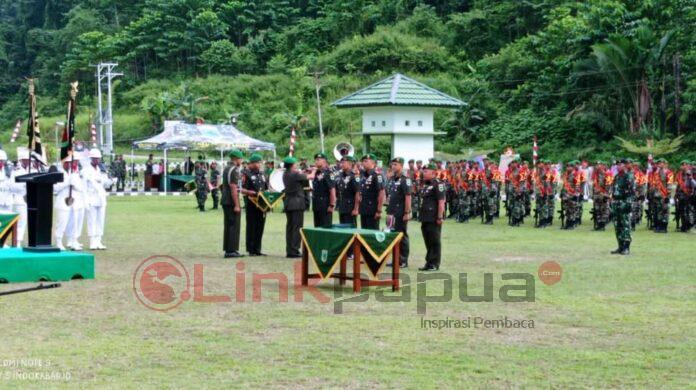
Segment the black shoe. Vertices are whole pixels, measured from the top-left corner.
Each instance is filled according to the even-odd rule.
[[[285,257],[288,258],[292,259],[295,258],[301,258],[302,256],[298,254],[289,254]]]
[[[262,257],[267,256],[267,255],[261,252],[256,252],[255,254],[256,256],[260,256]]]
[[[406,263],[400,262],[399,264],[399,268],[406,268],[408,267],[408,263]],[[391,262],[387,264],[387,267],[393,267],[393,262],[392,264]]]
[[[630,253],[630,242],[625,242],[623,246],[623,250],[619,253],[622,255],[629,255]]]
[[[436,271],[440,268],[439,267],[434,265],[426,264],[426,265],[420,268],[419,267],[419,271]]]
[[[258,256],[256,253],[250,252],[248,254],[249,257],[253,257]]]
[[[609,252],[612,254],[622,254],[625,248],[625,244],[622,242],[620,242],[617,249],[613,251]]]
[[[213,210],[217,210],[218,208],[218,206],[213,206],[212,208]]]
[[[234,251],[236,252],[227,253],[225,254],[225,258],[240,258],[245,256],[239,253],[240,252]]]

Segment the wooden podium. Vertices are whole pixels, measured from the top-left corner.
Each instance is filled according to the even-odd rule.
[[[62,172],[38,172],[15,177],[16,182],[21,182],[26,183],[27,220],[28,228],[28,246],[24,248],[25,251],[38,252],[46,252],[61,251],[56,247],[52,246],[52,223],[53,201],[53,186],[55,183],[62,182],[64,178]]]

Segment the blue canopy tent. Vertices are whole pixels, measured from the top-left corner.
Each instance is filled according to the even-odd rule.
[[[167,150],[173,149],[177,150],[220,151],[221,159],[224,151],[235,149],[254,152],[259,151],[273,151],[275,160],[275,144],[261,141],[248,136],[232,125],[188,124],[177,121],[166,121],[164,127],[164,131],[153,137],[133,143],[133,148],[148,150],[163,150],[165,163],[165,186],[164,190],[166,193],[167,161]]]

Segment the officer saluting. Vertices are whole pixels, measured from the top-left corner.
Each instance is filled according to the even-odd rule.
[[[384,182],[382,176],[375,172],[375,164],[376,156],[370,153],[363,156],[361,160],[364,169],[361,173],[360,184],[360,193],[359,210],[362,229],[379,229],[379,221],[381,217],[381,212],[385,196]]]
[[[301,243],[300,229],[303,227],[303,223],[305,207],[305,187],[308,186],[308,176],[297,171],[297,161],[293,156],[288,156],[283,160],[285,171],[283,175],[284,191],[285,196],[284,201],[284,211],[286,215],[286,256],[289,258],[297,258],[301,257],[300,247]]]
[[[251,200],[258,198],[259,194],[268,189],[266,178],[260,168],[262,157],[255,153],[250,156],[247,166],[247,170],[244,171],[242,183],[242,193],[245,197],[246,217],[246,248],[250,256],[265,256],[261,251],[262,241],[266,218],[266,213],[258,207],[256,203]]]
[[[314,157],[316,170],[312,182],[312,204],[315,227],[331,227],[332,223],[332,214],[336,205],[336,196],[335,183],[331,176],[331,172],[329,168],[326,155],[323,153],[317,153]]]
[[[225,253],[224,258],[235,258],[244,256],[239,253],[241,211],[239,197],[239,190],[241,178],[241,162],[244,154],[239,150],[234,150],[229,153],[231,159],[230,164],[226,166],[223,172],[222,191],[221,204],[223,208],[224,222],[223,248]]]
[[[421,223],[421,228],[427,252],[425,266],[418,269],[422,271],[434,271],[439,269],[441,258],[441,230],[445,209],[445,185],[436,179],[436,175],[437,165],[430,163],[423,170],[423,183],[421,191],[421,207],[420,211]]]
[[[360,191],[360,187],[353,171],[353,165],[355,161],[354,157],[350,156],[343,156],[340,163],[340,171],[336,179],[336,184],[338,199],[339,222],[342,224],[349,224],[353,227],[357,227],[357,220]]]
[[[412,182],[403,172],[404,158],[397,157],[391,160],[391,164],[393,176],[388,186],[389,201],[387,208],[387,222],[390,226],[392,231],[403,232],[403,237],[400,246],[400,267],[404,268],[408,266],[409,246],[409,240],[407,230],[407,224],[411,217],[411,192]]]

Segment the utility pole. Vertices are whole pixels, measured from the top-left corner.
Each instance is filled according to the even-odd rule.
[[[98,102],[97,109],[97,116],[99,132],[99,141],[104,153],[111,156],[113,153],[113,126],[112,103],[112,82],[113,78],[124,75],[121,73],[114,73],[113,70],[119,64],[115,63],[100,63],[96,65],[97,71],[96,75],[97,79],[97,98]],[[106,91],[107,95],[106,108],[105,112],[103,108],[103,99],[102,90],[104,79],[106,82]]]
[[[317,108],[319,127],[320,138],[321,148],[321,152],[325,154],[324,140],[324,136],[322,122],[322,116],[320,98],[320,82],[321,82],[320,78],[323,73],[316,71],[310,74],[314,77],[316,95],[317,101]]]

